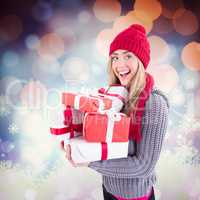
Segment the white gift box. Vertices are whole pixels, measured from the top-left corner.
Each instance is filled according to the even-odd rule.
[[[80,163],[96,161],[101,160],[106,160],[110,159],[127,157],[128,153],[128,142],[122,142],[116,143],[118,142],[112,143],[89,143],[83,139],[82,135],[81,137],[73,138],[70,141],[71,150],[71,154],[72,160],[76,163]]]
[[[106,88],[101,88],[98,90],[99,96],[103,96],[112,100],[112,107],[108,110],[116,111],[114,112],[119,112],[122,108],[125,102],[127,101],[128,97],[128,91],[124,86],[120,85],[115,84],[117,85],[112,85]]]
[[[79,114],[79,112],[72,109],[72,123],[74,123],[69,126],[67,126],[63,123],[65,123],[65,116],[64,112],[66,109],[66,108],[63,104],[55,109],[49,111],[48,117],[48,121],[51,135],[52,135],[57,142],[61,142],[63,141],[65,145],[69,144],[69,139],[75,137],[82,135],[82,122],[80,118],[80,116],[76,118],[75,115]],[[78,124],[79,123],[81,124]]]

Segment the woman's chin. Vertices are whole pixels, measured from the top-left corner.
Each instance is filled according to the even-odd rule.
[[[120,80],[121,85],[126,86],[128,85],[128,81],[125,80],[125,81]]]

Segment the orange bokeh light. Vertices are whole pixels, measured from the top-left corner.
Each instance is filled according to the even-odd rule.
[[[136,0],[134,6],[134,10],[139,11],[141,11],[146,14],[151,21],[155,20],[156,19],[160,16],[162,11],[162,7],[160,2],[156,0]]]
[[[174,13],[173,18],[173,24],[176,31],[181,34],[185,36],[193,34],[198,30],[199,26],[197,17],[192,13],[193,12],[188,10],[181,8]]]
[[[112,29],[105,29],[101,31],[98,35],[96,41],[96,46],[100,54],[103,55],[107,57],[108,55],[109,46],[111,42],[114,39],[114,35]]]
[[[159,17],[155,22],[154,20],[154,28],[153,26],[154,31],[160,34],[164,34],[169,33],[172,31],[173,31],[174,27],[173,28],[172,20],[167,18],[163,16]]]
[[[200,43],[196,42],[191,42],[185,46],[182,51],[181,55],[181,59],[184,65],[191,70],[198,71],[196,70],[200,70]]]
[[[140,24],[145,27],[146,33],[149,33],[151,30],[153,26],[153,22],[149,20],[145,17],[146,15],[141,15],[141,12],[130,11],[126,16],[122,16],[120,17],[114,22],[113,27],[113,31],[115,35],[117,34],[126,28],[133,24]],[[143,18],[141,17],[143,16]]]
[[[19,37],[22,32],[23,27],[21,19],[18,16],[14,15],[7,15],[9,16],[5,16],[0,19],[0,40],[7,42],[15,40]]]
[[[148,38],[148,39],[150,43],[151,53],[150,55],[151,59],[151,63],[157,63],[161,62],[165,59],[166,59],[169,53],[169,47],[166,41],[160,37],[158,36],[153,35],[149,37]]]
[[[164,1],[162,5],[162,15],[166,17],[167,18],[172,19],[174,14],[176,10],[180,8],[184,8],[184,4],[182,0],[175,0],[177,1],[171,0],[166,0],[168,1]]]
[[[45,35],[40,39],[39,47],[38,45],[37,51],[38,49],[38,54],[43,58],[49,60],[53,60],[58,58],[64,54],[64,42],[63,40],[58,34],[54,33],[49,33]]]
[[[168,93],[174,89],[177,85],[179,81],[179,77],[177,72],[174,67],[168,64],[165,64],[161,65],[152,65],[147,68],[147,70],[149,73],[153,75],[155,81],[155,85],[160,89],[165,92]]]
[[[96,0],[96,1],[93,8],[94,13],[97,19],[98,19],[103,22],[111,22],[116,19],[116,18],[120,16],[121,12],[121,6],[119,2],[120,1],[114,0]]]

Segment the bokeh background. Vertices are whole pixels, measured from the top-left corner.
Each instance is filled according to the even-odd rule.
[[[127,0],[75,0],[71,1],[63,0],[8,0],[1,1],[0,12],[0,200],[80,200],[102,200],[101,181],[101,176],[91,169],[85,168],[73,168],[65,159],[63,154],[50,136],[48,129],[48,115],[51,108],[56,108],[60,101],[60,91],[71,90],[90,92],[107,85],[107,64],[109,43],[117,33],[132,23],[138,23],[144,25],[151,45],[151,61],[148,70],[154,77],[157,85],[169,98],[170,106],[170,120],[161,156],[156,168],[158,176],[158,180],[155,187],[157,200],[200,200],[200,80],[200,28],[200,6],[198,0],[160,0],[139,0],[133,1]]]

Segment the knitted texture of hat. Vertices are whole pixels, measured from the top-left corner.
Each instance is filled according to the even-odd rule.
[[[150,47],[149,43],[147,39],[146,32],[143,26],[142,26],[138,24],[133,24],[123,31],[118,34],[111,43],[110,46],[109,56],[115,51],[119,49],[127,50],[135,54],[140,60],[143,64],[145,69],[146,69],[150,60]]]

